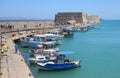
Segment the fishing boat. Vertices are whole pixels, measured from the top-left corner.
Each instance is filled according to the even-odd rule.
[[[34,56],[44,54],[45,55],[54,53],[59,52],[59,48],[56,47],[51,45],[46,45],[42,44],[44,45],[31,46],[30,47],[30,51],[29,49],[30,55],[30,56]]]
[[[30,47],[31,51],[30,49],[30,55],[29,59],[28,59],[30,63],[36,63],[41,62],[44,63],[42,62],[52,61],[56,59],[56,57],[55,52],[58,50],[52,49],[45,49],[43,45],[38,45],[36,46],[32,46]]]
[[[31,57],[27,60],[31,63],[35,63],[48,61],[48,59],[46,59],[46,57],[42,55],[38,55],[34,57]]]
[[[28,37],[22,38],[20,39],[22,47],[23,46],[24,47],[32,45],[36,45],[35,46],[39,44],[43,44],[54,45],[61,44],[60,40],[53,40],[51,36],[51,38],[44,34],[38,35],[40,34],[36,35],[32,36],[34,37]]]
[[[61,33],[63,36],[64,34],[65,39],[67,37],[73,37],[74,34],[72,29],[69,29],[65,28],[67,29],[63,29]]]
[[[47,33],[46,31],[46,35],[48,38],[52,38],[55,39],[60,40],[64,38],[64,35],[60,34],[60,31],[56,31],[52,32],[48,31]]]
[[[74,61],[67,59],[65,59],[65,55],[68,54],[72,54],[72,52],[57,52],[57,57],[56,61],[50,61],[42,63],[37,63],[38,66],[40,70],[61,70],[70,69],[78,67],[80,67],[80,60],[78,61]]]
[[[29,63],[42,63],[50,61],[54,61],[56,58],[56,56],[52,55],[53,56],[41,55],[37,55],[33,57],[31,57],[28,59]]]

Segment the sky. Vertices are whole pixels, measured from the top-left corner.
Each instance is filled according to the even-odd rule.
[[[120,0],[0,0],[0,17],[20,17],[27,18],[44,19],[53,19],[55,18],[55,14],[57,14],[59,12],[85,12],[89,15],[97,15],[102,19],[119,20],[120,20]]]

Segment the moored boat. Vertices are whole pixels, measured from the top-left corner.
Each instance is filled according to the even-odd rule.
[[[63,64],[64,63],[58,64],[60,63],[49,62],[49,61],[45,63],[37,63],[39,67],[40,70],[61,70],[70,69],[78,67],[80,67],[80,61],[76,61],[68,63],[69,62],[67,62]]]
[[[45,34],[40,34],[42,35],[35,35],[32,37],[27,37],[20,39],[22,47],[23,46],[24,47],[33,45],[37,46],[35,45],[42,44],[55,45],[61,44],[61,40],[58,40],[55,36],[54,40],[53,38],[50,34],[49,36]]]
[[[56,47],[51,45],[46,45],[42,44],[44,45],[31,46],[29,51],[31,56],[34,56],[44,54],[44,55],[51,54],[58,52],[59,52],[59,48]]]
[[[37,63],[37,65],[38,65],[40,70],[59,70],[70,69],[78,67],[80,67],[80,60],[78,61],[73,61],[65,58],[66,56],[66,54],[73,54],[70,52],[57,52],[57,57],[55,61],[50,61],[42,63]]]
[[[56,58],[56,56],[52,55],[54,56],[41,55],[37,55],[33,57],[31,57],[28,59],[29,63],[45,63],[49,61],[54,61]]]
[[[72,29],[63,29],[61,33],[63,35],[65,36],[63,37],[73,37],[74,34]]]

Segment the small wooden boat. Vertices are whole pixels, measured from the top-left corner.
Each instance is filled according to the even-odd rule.
[[[80,61],[72,61],[68,59],[67,60],[65,59],[65,55],[64,54],[71,54],[71,52],[70,53],[69,52],[65,52],[65,53],[62,52],[57,52],[58,54],[57,54],[57,58],[56,61],[48,61],[48,62],[44,62],[44,63],[37,63],[38,66],[38,65],[40,70],[65,70],[65,69],[72,69],[72,68],[80,67]],[[62,53],[62,54],[61,54]]]

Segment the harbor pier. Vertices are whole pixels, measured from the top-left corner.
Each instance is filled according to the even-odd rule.
[[[0,78],[34,78],[27,64],[22,56],[20,52],[16,53],[15,52],[15,46],[14,48],[15,45],[13,41],[15,38],[16,40],[15,36],[14,38],[9,38],[3,43],[7,43],[6,44],[8,48],[8,52],[4,52],[2,56],[1,55],[0,69],[1,73],[0,71],[1,75],[0,73]]]

